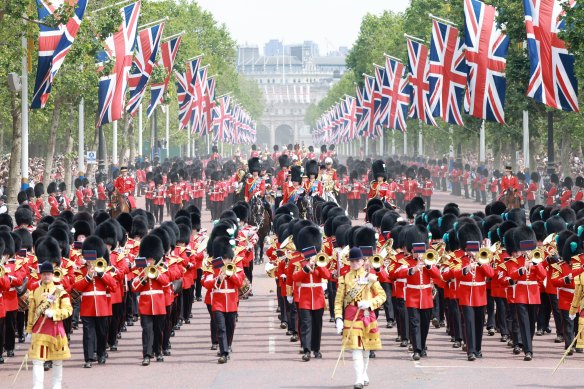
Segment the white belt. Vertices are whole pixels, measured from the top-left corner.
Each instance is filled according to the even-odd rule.
[[[405,278],[399,278],[397,279],[393,282],[397,282],[406,283],[407,281],[407,279]]]
[[[211,292],[213,293],[221,293],[225,294],[230,293],[234,293],[237,291],[234,289],[216,289]]]
[[[148,290],[146,291],[140,292],[140,295],[150,295],[163,294],[163,291],[161,290]]]
[[[317,287],[322,287],[322,283],[301,283],[300,282],[299,287],[306,287],[310,288]]]
[[[430,288],[432,287],[432,284],[415,285],[411,285],[410,284],[406,285],[407,288],[416,289],[420,290]]]
[[[538,282],[536,281],[518,281],[517,284],[520,285],[538,285]]]
[[[559,290],[573,294],[575,293],[575,290],[573,289],[561,287],[559,287],[558,290]]]
[[[106,292],[104,291],[92,291],[90,292],[86,292],[82,293],[83,298],[84,297],[91,296],[105,296],[106,294]]]
[[[10,292],[16,291],[16,288],[14,287],[12,287],[7,290]]]
[[[468,282],[462,281],[458,284],[468,286],[481,286],[486,285],[486,283],[485,281],[479,282]]]

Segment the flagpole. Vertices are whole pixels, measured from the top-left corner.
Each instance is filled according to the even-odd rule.
[[[204,54],[200,54],[198,55],[193,57],[186,60],[185,62],[191,61],[198,58],[203,57],[204,57]]]
[[[138,116],[138,154],[141,159],[143,152],[142,146],[143,142],[143,109],[142,104],[139,105]]]
[[[169,20],[169,17],[167,16],[163,18],[149,23],[147,23],[143,25],[138,26],[138,29],[143,29]]]
[[[82,172],[85,170],[84,163],[84,98],[82,97],[79,103],[78,114],[78,168],[78,172]]]
[[[422,127],[421,122],[418,121],[418,154],[419,156],[423,156],[423,131]]]
[[[431,13],[427,14],[430,18],[443,23],[448,24],[454,27],[458,27],[459,26],[455,23],[449,20],[441,18],[436,16]]]
[[[524,168],[528,170],[530,169],[530,160],[529,137],[530,137],[529,130],[529,114],[527,110],[523,110],[523,144],[524,164]]]
[[[170,108],[169,104],[166,108],[166,112],[165,119],[166,117],[165,126],[166,148],[166,154],[167,158],[170,158],[170,144],[169,125],[170,116],[169,118]]]
[[[404,156],[407,155],[407,133],[405,132],[403,132],[403,154]]]
[[[22,69],[21,82],[21,114],[21,190],[26,190],[29,186],[29,158],[28,154],[29,148],[29,120],[28,85],[28,54],[27,56],[28,44],[27,39],[25,34],[23,34],[21,40],[23,50],[23,54],[21,60],[21,71]]]
[[[485,153],[485,145],[486,147],[485,140],[485,120],[482,120],[479,136],[480,145],[479,146],[479,161],[482,165],[486,162]]]
[[[404,63],[403,62],[401,59],[388,54],[384,53],[384,56],[394,60],[400,63]]]
[[[421,38],[416,37],[408,34],[404,33],[404,37],[405,37],[409,39],[416,41],[420,43],[427,44],[427,41]]]
[[[177,37],[184,35],[186,32],[183,30],[182,32],[172,35],[168,37],[163,38],[162,41],[163,42],[165,42]]]
[[[379,155],[382,156],[383,156],[384,150],[384,134],[385,132],[383,128],[382,128],[380,137],[379,148]]]
[[[210,133],[208,133],[207,136],[207,154],[210,155],[210,151],[211,147],[210,142],[211,141],[210,138]]]

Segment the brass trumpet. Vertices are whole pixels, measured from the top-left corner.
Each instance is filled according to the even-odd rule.
[[[330,257],[323,252],[322,252],[316,255],[315,263],[317,267],[326,267],[330,261],[331,259]]]
[[[422,259],[425,265],[429,266],[436,265],[438,261],[439,255],[437,251],[433,249],[429,249],[422,255]]]
[[[265,267],[266,274],[271,278],[275,278],[275,274],[277,269],[277,266],[271,262],[266,262]]]
[[[540,248],[536,248],[538,249],[533,250],[530,252],[528,258],[535,266],[543,261],[545,256],[544,251]]]
[[[477,255],[477,262],[482,265],[484,264],[488,264],[492,261],[493,257],[493,254],[489,248],[484,247],[480,249]]]
[[[59,283],[63,280],[64,274],[64,273],[62,269],[63,268],[57,267],[53,270],[53,282],[58,283]]]
[[[4,277],[4,276],[6,273],[6,268],[4,266],[0,265],[0,278]]]
[[[99,273],[103,273],[107,271],[107,261],[103,258],[98,258],[93,265],[93,270],[94,270]]]
[[[153,265],[150,265],[146,267],[144,271],[146,276],[150,279],[154,279],[158,278],[159,274],[159,271],[157,266]]]
[[[372,267],[377,270],[381,268],[383,264],[383,259],[381,255],[377,254],[376,254],[371,257],[370,258],[370,262]]]
[[[224,270],[224,274],[228,277],[229,277],[233,276],[236,272],[236,265],[232,263],[227,263],[225,266]]]

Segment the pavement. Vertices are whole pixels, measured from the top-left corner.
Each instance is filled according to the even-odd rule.
[[[172,355],[165,358],[164,362],[153,362],[147,367],[141,367],[141,330],[138,322],[123,333],[116,352],[110,351],[106,365],[95,365],[90,369],[83,369],[82,330],[75,331],[71,340],[72,359],[65,362],[63,388],[102,388],[106,386],[120,388],[164,387],[173,388],[351,388],[354,380],[350,353],[345,353],[346,363],[341,361],[334,377],[331,376],[340,351],[341,337],[337,335],[326,310],[323,321],[322,350],[323,359],[302,363],[298,343],[291,343],[284,330],[280,329],[276,311],[275,282],[264,273],[263,264],[254,268],[253,297],[240,303],[240,312],[234,338],[231,359],[226,365],[218,365],[216,352],[210,350],[209,315],[203,302],[194,302],[192,324],[184,325],[172,339]],[[554,343],[554,333],[534,338],[534,361],[524,363],[522,355],[514,356],[510,348],[499,341],[499,335],[483,337],[483,358],[473,362],[467,362],[465,353],[458,349],[453,349],[444,328],[431,328],[428,340],[428,357],[417,362],[411,361],[411,354],[395,342],[396,327],[387,330],[383,312],[380,324],[383,346],[369,365],[370,388],[443,388],[460,387],[487,388],[502,387],[535,388],[554,388],[583,387],[584,367],[584,354],[573,354],[553,376],[553,371],[563,352],[563,344]],[[28,371],[23,368],[15,379],[29,345],[17,343],[16,358],[5,358],[6,363],[0,366],[0,388],[30,388],[32,380],[30,366]],[[472,202],[453,198],[446,193],[438,192],[433,199],[435,208],[441,208],[446,202],[457,201],[465,213],[485,208]],[[204,211],[203,220],[210,227],[210,215]],[[45,375],[45,384],[49,386],[51,373]]]

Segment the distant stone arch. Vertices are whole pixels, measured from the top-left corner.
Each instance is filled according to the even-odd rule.
[[[275,131],[275,143],[279,145],[287,145],[293,143],[294,143],[294,137],[293,128],[290,126],[286,124],[281,124],[283,125],[278,126]]]
[[[268,147],[270,147],[269,142],[270,144],[270,130],[266,125],[260,124],[256,126],[256,144],[262,148],[262,151],[264,146],[264,145],[268,145]]]

